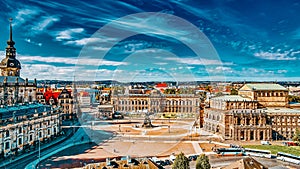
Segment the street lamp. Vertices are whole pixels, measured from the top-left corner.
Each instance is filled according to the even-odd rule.
[[[39,166],[40,160],[40,155],[41,157],[40,150],[40,137],[39,140],[39,160],[38,164]],[[39,168],[40,167],[38,167],[38,168]]]

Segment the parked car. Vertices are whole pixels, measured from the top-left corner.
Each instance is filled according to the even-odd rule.
[[[191,155],[188,157],[189,161],[196,161],[196,160],[198,157],[198,155]]]
[[[261,144],[264,145],[270,145],[272,144],[268,141],[261,141]]]

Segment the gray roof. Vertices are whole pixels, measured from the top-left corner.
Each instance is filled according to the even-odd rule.
[[[286,88],[278,84],[264,83],[259,83],[255,84],[247,84],[245,85],[253,90],[287,90]]]
[[[279,166],[270,167],[269,169],[289,169],[289,168],[281,165]]]
[[[18,76],[4,76],[0,76],[0,83],[3,83],[5,78],[6,77],[7,77],[7,83],[15,83],[16,82],[16,78],[18,78],[18,82],[20,83],[24,83],[26,81],[24,79]]]
[[[211,100],[215,100],[228,101],[253,101],[249,98],[247,98],[237,95],[226,95],[222,96],[211,98]]]
[[[13,116],[17,117],[18,116],[29,115],[37,113],[41,113],[43,112],[50,111],[51,110],[51,106],[47,105],[45,105],[38,103],[25,103],[23,104],[19,104],[12,106],[6,106],[0,105],[2,106],[0,109],[0,119],[8,119],[13,117]]]
[[[266,111],[265,112],[273,114],[284,114],[282,113],[291,114],[300,114],[300,109],[296,109],[281,107],[275,108],[277,107],[268,107],[262,110]]]

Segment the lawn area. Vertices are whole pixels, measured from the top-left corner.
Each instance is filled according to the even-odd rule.
[[[288,146],[272,145],[245,145],[242,147],[246,148],[257,149],[266,150],[270,150],[271,152],[271,154],[276,154],[278,152],[282,152],[291,154],[295,155],[300,156],[300,146]]]

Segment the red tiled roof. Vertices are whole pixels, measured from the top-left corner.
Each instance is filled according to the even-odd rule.
[[[167,87],[169,86],[165,83],[159,83],[155,85],[157,86],[156,87],[160,88]]]
[[[80,94],[80,96],[84,97],[88,97],[89,95],[89,93],[85,91],[81,91]]]

